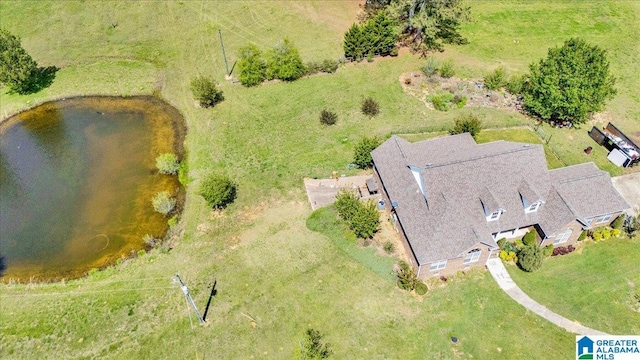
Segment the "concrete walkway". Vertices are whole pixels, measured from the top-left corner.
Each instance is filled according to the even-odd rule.
[[[542,305],[536,302],[523,292],[513,281],[500,259],[496,258],[487,261],[487,267],[498,284],[509,296],[527,309],[546,319],[556,325],[570,332],[581,335],[608,335],[608,334],[583,326],[575,322],[565,318],[549,310]]]

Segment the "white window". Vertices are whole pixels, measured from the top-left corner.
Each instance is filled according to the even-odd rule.
[[[525,213],[529,213],[536,212],[538,208],[541,204],[542,202],[540,201],[539,201],[532,203],[530,206],[525,209]]]
[[[571,229],[567,229],[567,230],[559,234],[556,238],[553,243],[556,244],[566,243],[572,233],[572,231]]]
[[[492,213],[488,216],[486,218],[487,221],[493,221],[497,220],[500,216],[502,212],[502,210],[499,210]]]
[[[436,262],[431,264],[430,267],[430,271],[437,271],[445,268],[447,263],[447,260],[443,260],[445,261]]]
[[[609,214],[602,216],[597,219],[596,224],[604,223],[609,221],[611,218],[613,214]]]
[[[466,255],[463,262],[465,264],[476,262],[478,261],[481,255],[482,251],[481,249],[475,249],[473,250],[472,250],[468,253]]]

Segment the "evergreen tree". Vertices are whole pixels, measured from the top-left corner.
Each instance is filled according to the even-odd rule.
[[[345,57],[350,58],[362,59],[364,55],[364,45],[363,32],[361,26],[355,23],[354,23],[345,34],[344,39],[344,49]]]
[[[386,11],[380,11],[375,17],[371,19],[365,24],[363,34],[369,40],[364,42],[368,47],[366,53],[372,52],[376,54],[384,55],[388,55],[396,45],[397,40],[397,36],[395,32],[393,20],[388,15]]]
[[[25,50],[22,46],[19,38],[11,34],[6,29],[0,29],[0,82],[9,87],[10,91],[21,94],[25,94],[31,92],[35,86],[35,82],[38,72],[38,65]]]
[[[407,41],[413,44],[413,49],[424,55],[430,51],[443,51],[443,44],[464,44],[468,42],[459,32],[460,25],[468,19],[470,9],[463,4],[463,0],[393,0],[388,9],[396,23],[400,24],[401,30]]]

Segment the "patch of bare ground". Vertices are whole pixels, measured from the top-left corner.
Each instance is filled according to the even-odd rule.
[[[399,78],[399,82],[406,93],[419,99],[430,109],[434,110],[433,104],[429,101],[429,97],[437,94],[448,93],[455,95],[463,96],[467,99],[465,107],[485,107],[498,109],[515,112],[522,112],[522,99],[503,90],[490,90],[485,87],[483,82],[479,79],[464,80],[456,77],[444,78],[438,75],[427,76],[419,71],[414,71],[401,74]]]

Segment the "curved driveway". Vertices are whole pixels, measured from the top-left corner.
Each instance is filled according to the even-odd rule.
[[[542,305],[536,302],[523,292],[513,281],[500,259],[495,258],[487,261],[486,265],[492,275],[500,287],[513,299],[529,310],[544,318],[558,326],[563,328],[570,332],[581,335],[609,335],[603,332],[586,327],[563,317],[549,310]]]

